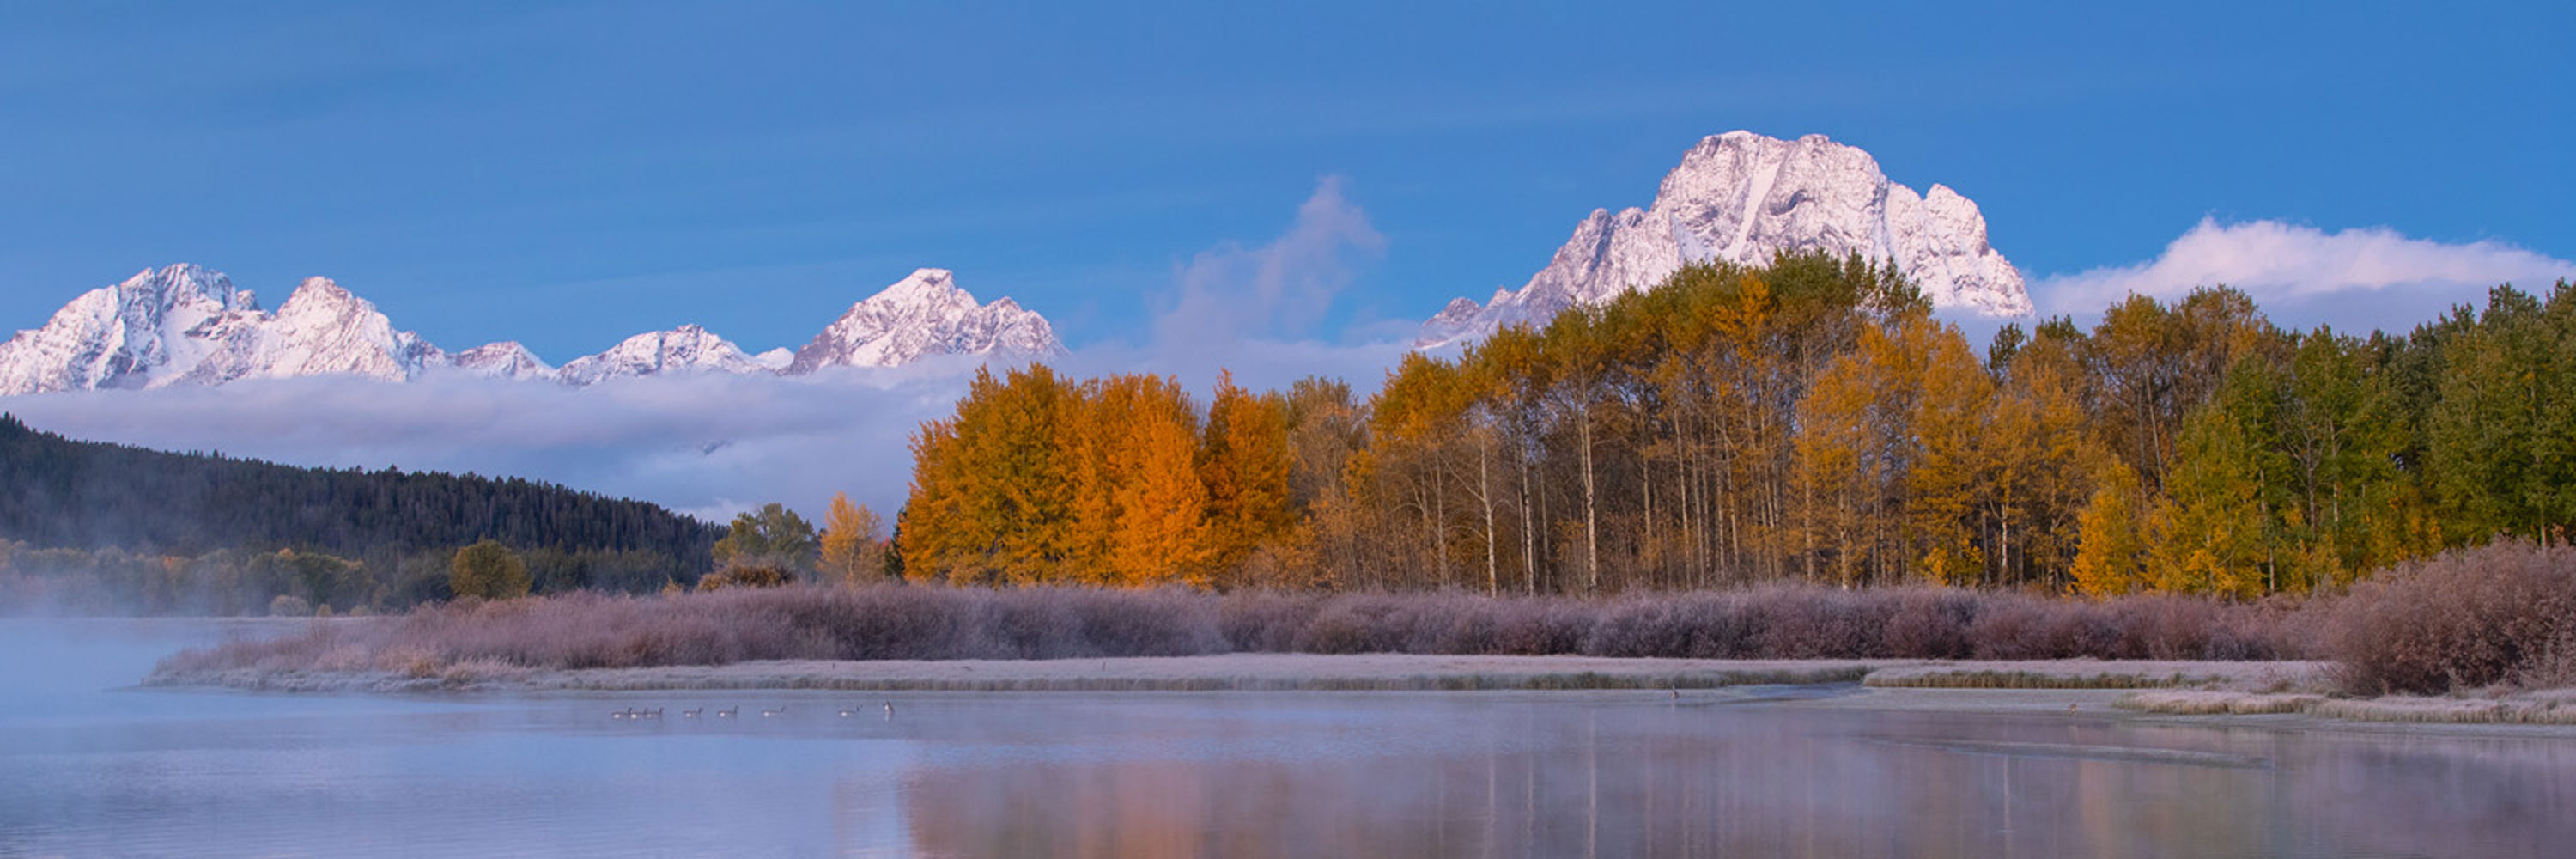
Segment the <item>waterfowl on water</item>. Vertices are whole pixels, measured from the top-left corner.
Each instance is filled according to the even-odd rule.
[[[683,718],[697,718],[702,714],[704,707],[693,709],[683,710]]]
[[[763,717],[774,717],[783,714],[786,708],[782,707],[774,709],[763,709],[761,713]]]
[[[735,707],[719,710],[716,715],[721,718],[732,718],[737,716],[740,708],[737,704]]]
[[[894,709],[889,701],[883,704],[884,716],[887,720],[891,720],[894,713]]]

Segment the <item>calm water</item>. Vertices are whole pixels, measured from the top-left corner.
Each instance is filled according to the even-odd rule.
[[[2522,736],[2425,736],[2163,726],[2091,718],[1978,716],[1804,708],[1788,703],[1679,703],[1650,694],[1385,694],[677,695],[433,698],[332,697],[120,691],[164,652],[222,634],[206,623],[0,623],[0,855],[277,855],[1510,856],[2562,856],[2576,844],[2576,741]],[[614,721],[608,713],[633,704],[669,708],[661,721]],[[711,708],[735,705],[744,717],[717,721]]]

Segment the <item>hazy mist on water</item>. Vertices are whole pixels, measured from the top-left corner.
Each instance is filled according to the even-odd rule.
[[[0,855],[188,855],[1656,856],[2535,856],[2576,844],[2576,739],[2219,728],[2101,718],[1869,711],[1645,693],[636,694],[609,696],[297,696],[124,689],[168,651],[260,627],[192,621],[0,621]],[[612,711],[664,707],[660,720],[611,719]]]

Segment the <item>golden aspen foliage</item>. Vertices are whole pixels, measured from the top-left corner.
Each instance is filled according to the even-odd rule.
[[[844,493],[836,493],[829,504],[820,541],[820,563],[826,579],[841,586],[855,586],[881,579],[884,575],[884,548],[881,517],[865,505],[853,504]]]

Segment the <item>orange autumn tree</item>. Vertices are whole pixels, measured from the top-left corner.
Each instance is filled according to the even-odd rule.
[[[1233,569],[1249,561],[1257,550],[1285,539],[1297,520],[1290,489],[1292,458],[1288,442],[1288,411],[1286,398],[1276,393],[1253,394],[1235,384],[1231,372],[1223,372],[1217,383],[1199,453],[1199,471],[1206,492],[1209,562],[1217,569]]]
[[[980,369],[953,418],[926,423],[914,437],[915,472],[900,549],[908,578],[980,583],[1032,583],[1056,579],[1069,553],[1072,482],[1063,454],[1064,416],[1072,391],[1046,367],[1011,370],[1003,380]]]

